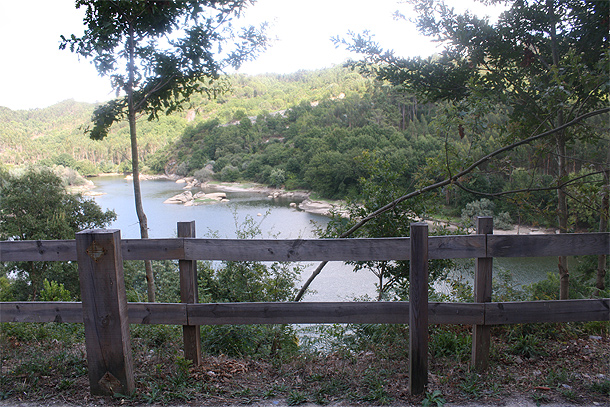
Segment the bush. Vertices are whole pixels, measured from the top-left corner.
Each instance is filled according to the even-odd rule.
[[[285,183],[286,179],[285,171],[281,169],[277,168],[276,168],[271,171],[271,172],[269,176],[269,184],[274,187],[279,188]]]
[[[494,219],[494,228],[507,230],[512,229],[512,220],[508,212],[503,212],[494,217],[494,208],[496,207],[493,202],[486,198],[468,203],[462,211],[461,217],[464,227],[474,227],[476,224],[476,218],[480,216],[492,216]]]
[[[296,283],[302,267],[279,262],[272,263],[227,261],[214,268],[212,263],[198,262],[198,285],[200,302],[271,302],[292,300],[296,291]],[[203,328],[203,344],[206,351],[215,354],[225,354],[233,356],[257,355],[274,355],[280,350],[291,352],[298,348],[296,337],[292,328],[288,326],[264,326],[244,325],[242,326],[209,326]],[[248,215],[241,224],[235,219],[237,237],[241,239],[259,238],[262,234],[258,223]]]
[[[446,328],[442,329],[438,329],[430,333],[430,351],[433,356],[437,358],[446,357],[451,357],[458,361],[466,361],[471,357],[472,336],[467,332],[453,332]]]
[[[40,301],[72,301],[73,299],[71,294],[68,290],[64,288],[64,284],[53,281],[49,281],[48,279],[44,279],[43,284],[43,288],[40,294]]]
[[[240,176],[240,172],[239,169],[234,166],[229,164],[224,167],[220,173],[220,177],[221,181],[226,182],[233,182],[238,180]]]
[[[182,162],[177,166],[175,171],[177,175],[182,176],[187,176],[189,172],[190,168],[189,169],[189,164],[185,162]]]
[[[61,177],[62,183],[66,186],[76,186],[85,185],[86,181],[77,171],[68,167],[56,166],[53,171],[60,179]]]
[[[205,182],[209,181],[213,179],[213,174],[214,174],[212,170],[207,168],[203,168],[194,172],[194,176],[197,180],[201,182]]]
[[[98,169],[94,164],[87,160],[79,160],[81,161],[77,161],[74,165],[73,168],[78,171],[79,174],[84,177],[97,175],[98,173]]]

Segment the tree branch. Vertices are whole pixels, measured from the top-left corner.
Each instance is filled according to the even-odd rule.
[[[487,193],[473,190],[468,188],[464,186],[458,181],[454,182],[454,184],[464,191],[477,195],[483,196],[494,197],[525,192],[534,192],[541,191],[556,190],[564,187],[565,186],[587,177],[598,174],[604,174],[606,171],[598,171],[590,173],[569,180],[560,184],[549,187],[533,188],[526,188],[515,190],[505,191],[494,193]]]
[[[371,220],[380,215],[392,209],[402,202],[447,185],[455,183],[463,176],[471,172],[478,167],[492,158],[520,146],[554,134],[575,125],[584,120],[598,115],[610,112],[610,107],[596,110],[575,118],[569,122],[551,130],[541,133],[535,135],[501,148],[481,158],[462,171],[448,178],[402,196],[375,211],[363,218],[348,230],[340,235],[339,238],[344,238],[348,237]],[[311,283],[326,265],[329,261],[323,261],[318,266],[296,295],[294,301],[300,301]]]

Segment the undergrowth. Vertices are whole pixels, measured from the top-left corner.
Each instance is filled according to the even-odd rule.
[[[204,355],[202,366],[194,366],[184,358],[181,326],[131,325],[130,329],[137,391],[132,395],[119,395],[108,401],[129,405],[148,403],[166,404],[187,402],[216,404],[239,403],[246,404],[280,397],[293,406],[308,402],[323,405],[338,401],[380,405],[398,403],[411,403],[440,406],[446,402],[480,400],[493,403],[516,392],[535,402],[569,401],[575,403],[606,402],[610,394],[610,343],[608,322],[588,322],[584,323],[504,325],[492,328],[490,368],[482,374],[471,367],[472,330],[470,326],[454,325],[429,326],[429,382],[426,396],[409,396],[409,330],[407,325],[337,324],[308,326],[266,325],[202,327],[202,348]],[[90,400],[83,325],[79,324],[53,323],[2,323],[0,327],[1,365],[0,398],[14,401],[60,399],[79,403]],[[260,282],[259,299],[265,301],[281,292],[286,300],[293,292],[293,286],[286,284],[285,275],[292,272],[279,263],[275,266],[257,265],[250,277]],[[543,292],[556,283],[551,280],[516,293],[510,277],[503,276],[495,283],[504,298],[528,299]],[[214,297],[213,287],[224,277],[221,271],[208,268],[201,286],[203,294]],[[241,288],[233,293],[249,296],[245,280],[232,280]],[[456,284],[453,297],[467,293],[462,284]]]

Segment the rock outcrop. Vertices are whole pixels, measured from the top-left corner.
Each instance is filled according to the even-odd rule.
[[[207,194],[202,191],[194,194],[189,190],[187,190],[168,199],[163,202],[169,204],[182,204],[186,206],[192,206],[209,203],[223,202],[227,202],[228,200],[226,196],[226,193],[222,192],[208,193]]]

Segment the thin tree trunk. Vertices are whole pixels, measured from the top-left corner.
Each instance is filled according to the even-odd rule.
[[[567,169],[566,138],[564,129],[556,135],[557,162],[558,166],[557,183],[559,185],[566,181],[568,173]],[[557,45],[557,20],[555,12],[555,0],[547,0],[546,3],[551,21],[550,26],[551,48],[553,61],[553,65],[558,69],[560,66],[559,51]],[[567,195],[561,186],[557,191],[558,201],[557,212],[559,229],[560,233],[566,233],[568,228],[568,218]],[[569,273],[567,257],[561,255],[558,259],[558,265],[560,280],[560,299],[564,300],[569,298]],[[558,127],[563,126],[565,119],[561,106],[558,111],[556,121],[553,126]]]
[[[602,191],[602,206],[600,214],[599,232],[607,232],[608,228],[608,223],[610,215],[610,185],[608,175],[606,172],[606,181]],[[598,260],[596,284],[596,288],[595,295],[599,295],[601,290],[605,290],[606,263],[607,259],[607,255],[598,255]]]
[[[127,91],[128,101],[128,116],[131,146],[132,170],[135,204],[137,216],[139,221],[141,239],[148,239],[148,229],[147,218],[143,209],[140,182],[139,163],[136,124],[136,116],[135,103],[133,99],[134,77],[134,45],[133,32],[130,32],[129,45],[129,82]],[[148,302],[155,302],[155,286],[152,268],[152,262],[149,260],[144,260],[147,283],[147,292]]]
[[[566,233],[568,228],[568,219],[567,196],[562,187],[557,189],[558,204],[557,211],[559,229],[560,233]],[[560,299],[564,300],[569,298],[569,273],[567,257],[565,256],[559,256],[558,261],[558,265],[560,280]],[[558,168],[558,184],[563,183],[566,179],[567,175],[566,160],[566,150],[565,139],[562,134],[559,134],[557,138]]]

